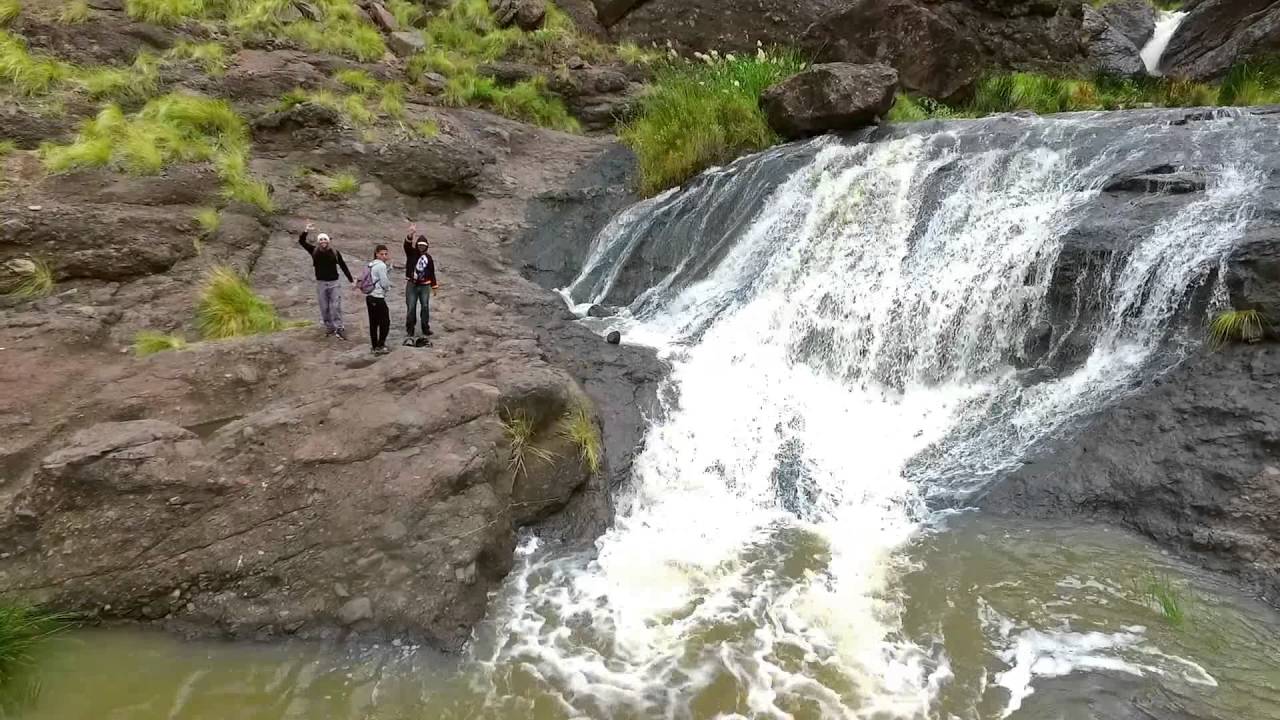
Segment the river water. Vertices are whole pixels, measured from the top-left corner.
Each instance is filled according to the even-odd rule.
[[[1175,362],[1200,341],[1203,306],[1222,302],[1214,274],[1249,227],[1266,181],[1257,153],[1274,151],[1274,120],[1224,113],[1190,128],[1153,113],[926,125],[866,143],[820,140],[751,157],[623,213],[595,239],[581,275],[564,293],[580,311],[595,302],[620,307],[619,316],[590,322],[656,348],[672,363],[671,377],[611,529],[589,551],[545,547],[530,539],[464,659],[453,661],[402,646],[364,648],[347,656],[301,645],[269,648],[182,644],[153,635],[78,633],[53,653],[40,699],[25,718],[765,718],[1280,718],[1280,620],[1270,611],[1122,533],[1087,527],[1011,524],[960,510],[1030,451]],[[1081,304],[1067,320],[1087,344],[1058,373],[1032,381],[1013,367],[1026,336],[1054,314],[1055,270],[1072,234],[1118,168],[1163,164],[1205,167],[1209,188],[1125,238],[1101,273],[1076,278]],[[1160,594],[1179,611],[1158,612]]]

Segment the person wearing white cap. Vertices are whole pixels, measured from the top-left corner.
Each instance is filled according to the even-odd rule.
[[[330,236],[323,233],[319,234],[314,245],[308,241],[308,235],[314,231],[314,225],[309,222],[299,237],[299,243],[312,258],[317,288],[317,296],[322,322],[325,326],[327,335],[336,337],[341,340],[346,340],[343,316],[339,269],[346,276],[348,283],[354,286],[354,280],[340,252],[331,246]]]

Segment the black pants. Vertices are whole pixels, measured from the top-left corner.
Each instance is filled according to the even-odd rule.
[[[366,296],[366,301],[369,318],[371,343],[373,349],[384,348],[390,328],[390,319],[389,308],[384,298]]]

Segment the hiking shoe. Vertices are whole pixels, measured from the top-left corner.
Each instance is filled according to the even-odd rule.
[[[390,354],[391,350],[384,346],[374,350],[374,355],[385,355]]]
[[[336,331],[330,328],[331,329],[326,329],[326,333],[325,336],[327,337],[332,336],[334,335]]]
[[[338,339],[343,341],[347,341],[348,339],[345,334],[343,330],[339,329],[340,330],[334,330],[332,334]]]

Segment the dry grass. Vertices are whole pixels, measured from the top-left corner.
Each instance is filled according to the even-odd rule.
[[[46,297],[51,294],[55,284],[53,269],[47,262],[41,259],[27,259],[23,264],[27,265],[27,271],[21,273],[7,281],[4,287],[0,287],[0,294],[12,298],[23,300],[28,300]]]
[[[579,449],[579,459],[593,475],[599,473],[602,467],[603,451],[600,433],[585,400],[581,400],[567,410],[559,423],[558,433],[561,437],[574,443]]]
[[[185,339],[179,336],[166,334],[153,331],[141,331],[135,337],[133,346],[136,357],[145,357],[162,352],[181,350],[187,347],[187,343]]]
[[[255,292],[246,278],[228,267],[216,267],[209,272],[200,291],[197,309],[197,322],[202,336],[207,339],[220,339],[274,332],[285,328],[286,324],[278,315],[273,305]]]
[[[527,475],[529,462],[536,460],[549,463],[555,460],[555,454],[533,444],[537,429],[532,419],[522,411],[504,411],[503,427],[510,446],[509,466],[514,476]]]

